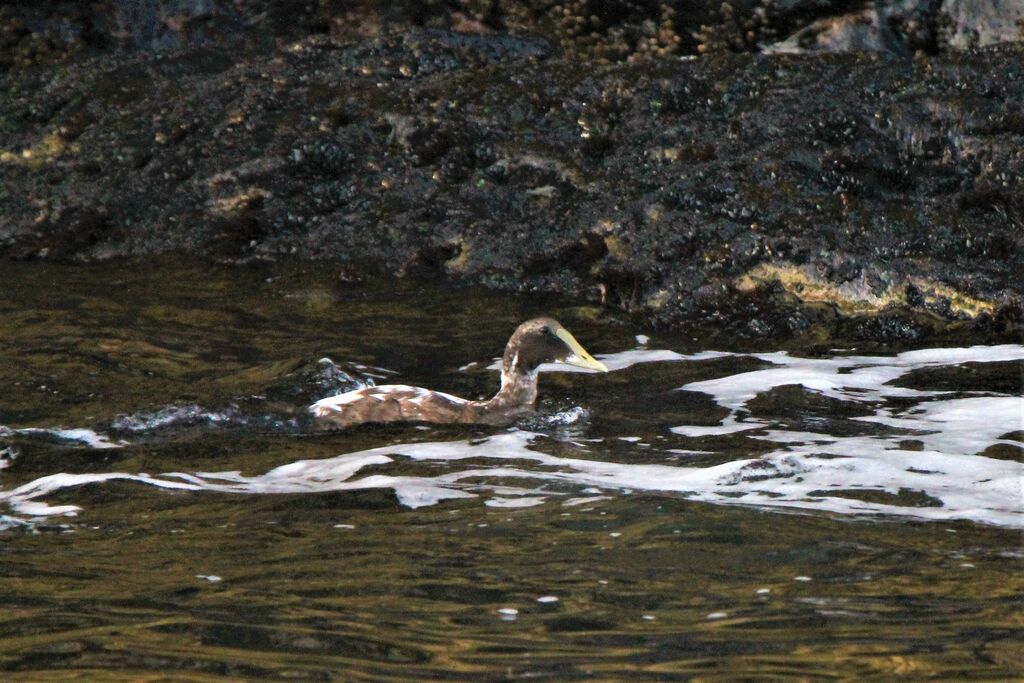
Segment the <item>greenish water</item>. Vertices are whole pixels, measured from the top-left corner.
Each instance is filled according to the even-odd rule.
[[[1021,369],[1024,347],[888,350],[863,358],[850,348],[832,354],[708,348],[698,339],[655,335],[602,310],[550,299],[520,298],[404,282],[373,286],[340,284],[328,266],[220,270],[154,260],[95,268],[0,263],[0,670],[4,678],[50,679],[549,680],[848,678],[1016,679],[1024,675]],[[614,370],[607,375],[544,373],[539,415],[510,429],[388,425],[325,433],[310,425],[303,411],[310,401],[369,381],[417,384],[475,398],[494,392],[498,375],[487,368],[519,321],[538,314],[555,315]]]

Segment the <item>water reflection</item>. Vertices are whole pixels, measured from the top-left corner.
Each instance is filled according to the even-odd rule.
[[[0,615],[0,670],[4,679],[187,678],[354,680],[495,680],[525,678],[617,680],[827,678],[886,680],[915,673],[942,680],[1020,678],[1021,536],[1006,478],[1022,461],[1020,346],[898,353],[864,358],[846,353],[708,353],[710,343],[657,332],[646,339],[613,313],[551,300],[393,282],[359,286],[338,283],[330,265],[219,270],[200,263],[148,262],[65,268],[0,262],[0,425],[0,568],[5,608]],[[540,413],[510,430],[399,424],[320,433],[302,420],[305,406],[320,396],[374,381],[411,383],[469,397],[490,396],[498,380],[486,367],[519,322],[544,313],[562,319],[591,351],[630,349],[603,357],[616,371],[600,377],[552,373],[542,378]]]

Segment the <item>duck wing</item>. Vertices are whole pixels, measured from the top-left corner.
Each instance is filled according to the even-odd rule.
[[[369,387],[322,399],[310,406],[310,412],[318,419],[336,426],[346,426],[370,422],[418,421],[441,423],[458,423],[475,421],[477,410],[477,402],[465,400],[449,394],[406,385],[384,385]]]

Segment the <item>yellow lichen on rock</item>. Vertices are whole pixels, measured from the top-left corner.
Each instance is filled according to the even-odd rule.
[[[911,282],[923,295],[928,302],[935,302],[946,301],[953,312],[961,314],[974,318],[980,315],[994,312],[997,307],[995,303],[970,296],[945,284],[918,278],[912,278]]]
[[[604,243],[609,257],[620,262],[625,261],[629,253],[628,247],[621,237],[614,235],[609,235],[604,237]]]
[[[445,262],[445,267],[449,272],[458,273],[465,271],[471,255],[471,247],[468,241],[464,238],[460,238],[457,243],[459,251],[457,255]]]
[[[670,298],[670,293],[664,289],[659,289],[646,298],[644,302],[645,306],[650,310],[657,311],[663,310]]]
[[[17,152],[7,151],[0,152],[0,163],[25,167],[35,170],[43,167],[69,151],[73,152],[77,151],[77,147],[69,142],[60,130],[44,135],[37,144]]]
[[[682,149],[677,146],[672,147],[664,147],[654,148],[648,151],[648,156],[655,160],[665,162],[677,162],[682,156]]]
[[[774,264],[760,264],[734,281],[734,286],[738,291],[750,292],[772,282],[778,282],[786,292],[805,303],[828,303],[847,313],[873,313],[892,306],[902,306],[913,307],[908,299],[909,286],[919,292],[925,302],[936,307],[940,305],[947,306],[952,313],[972,318],[994,311],[996,307],[994,303],[973,297],[944,284],[921,278],[895,280],[880,292],[871,287],[863,276],[859,279],[838,284],[828,281],[809,268],[786,263]]]
[[[223,214],[227,214],[232,213],[255,206],[273,195],[272,193],[264,189],[257,187],[250,187],[235,195],[228,197],[215,200],[211,202],[211,208],[214,213]]]
[[[740,291],[752,291],[770,282],[779,282],[785,291],[806,303],[831,303],[851,312],[868,312],[880,309],[895,302],[889,289],[881,294],[875,294],[867,286],[858,286],[852,283],[837,285],[822,278],[805,267],[801,267],[790,264],[761,264],[736,280],[734,286]]]

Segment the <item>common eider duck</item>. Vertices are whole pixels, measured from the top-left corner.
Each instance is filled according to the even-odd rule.
[[[310,406],[310,412],[323,426],[344,427],[365,423],[412,421],[453,424],[458,423],[505,425],[512,423],[516,418],[533,411],[537,396],[537,376],[539,367],[545,363],[558,362],[607,373],[607,368],[589,354],[567,329],[552,318],[542,317],[523,322],[510,338],[503,354],[500,390],[488,401],[468,400],[438,391],[404,385],[385,385],[369,387],[322,399]]]

